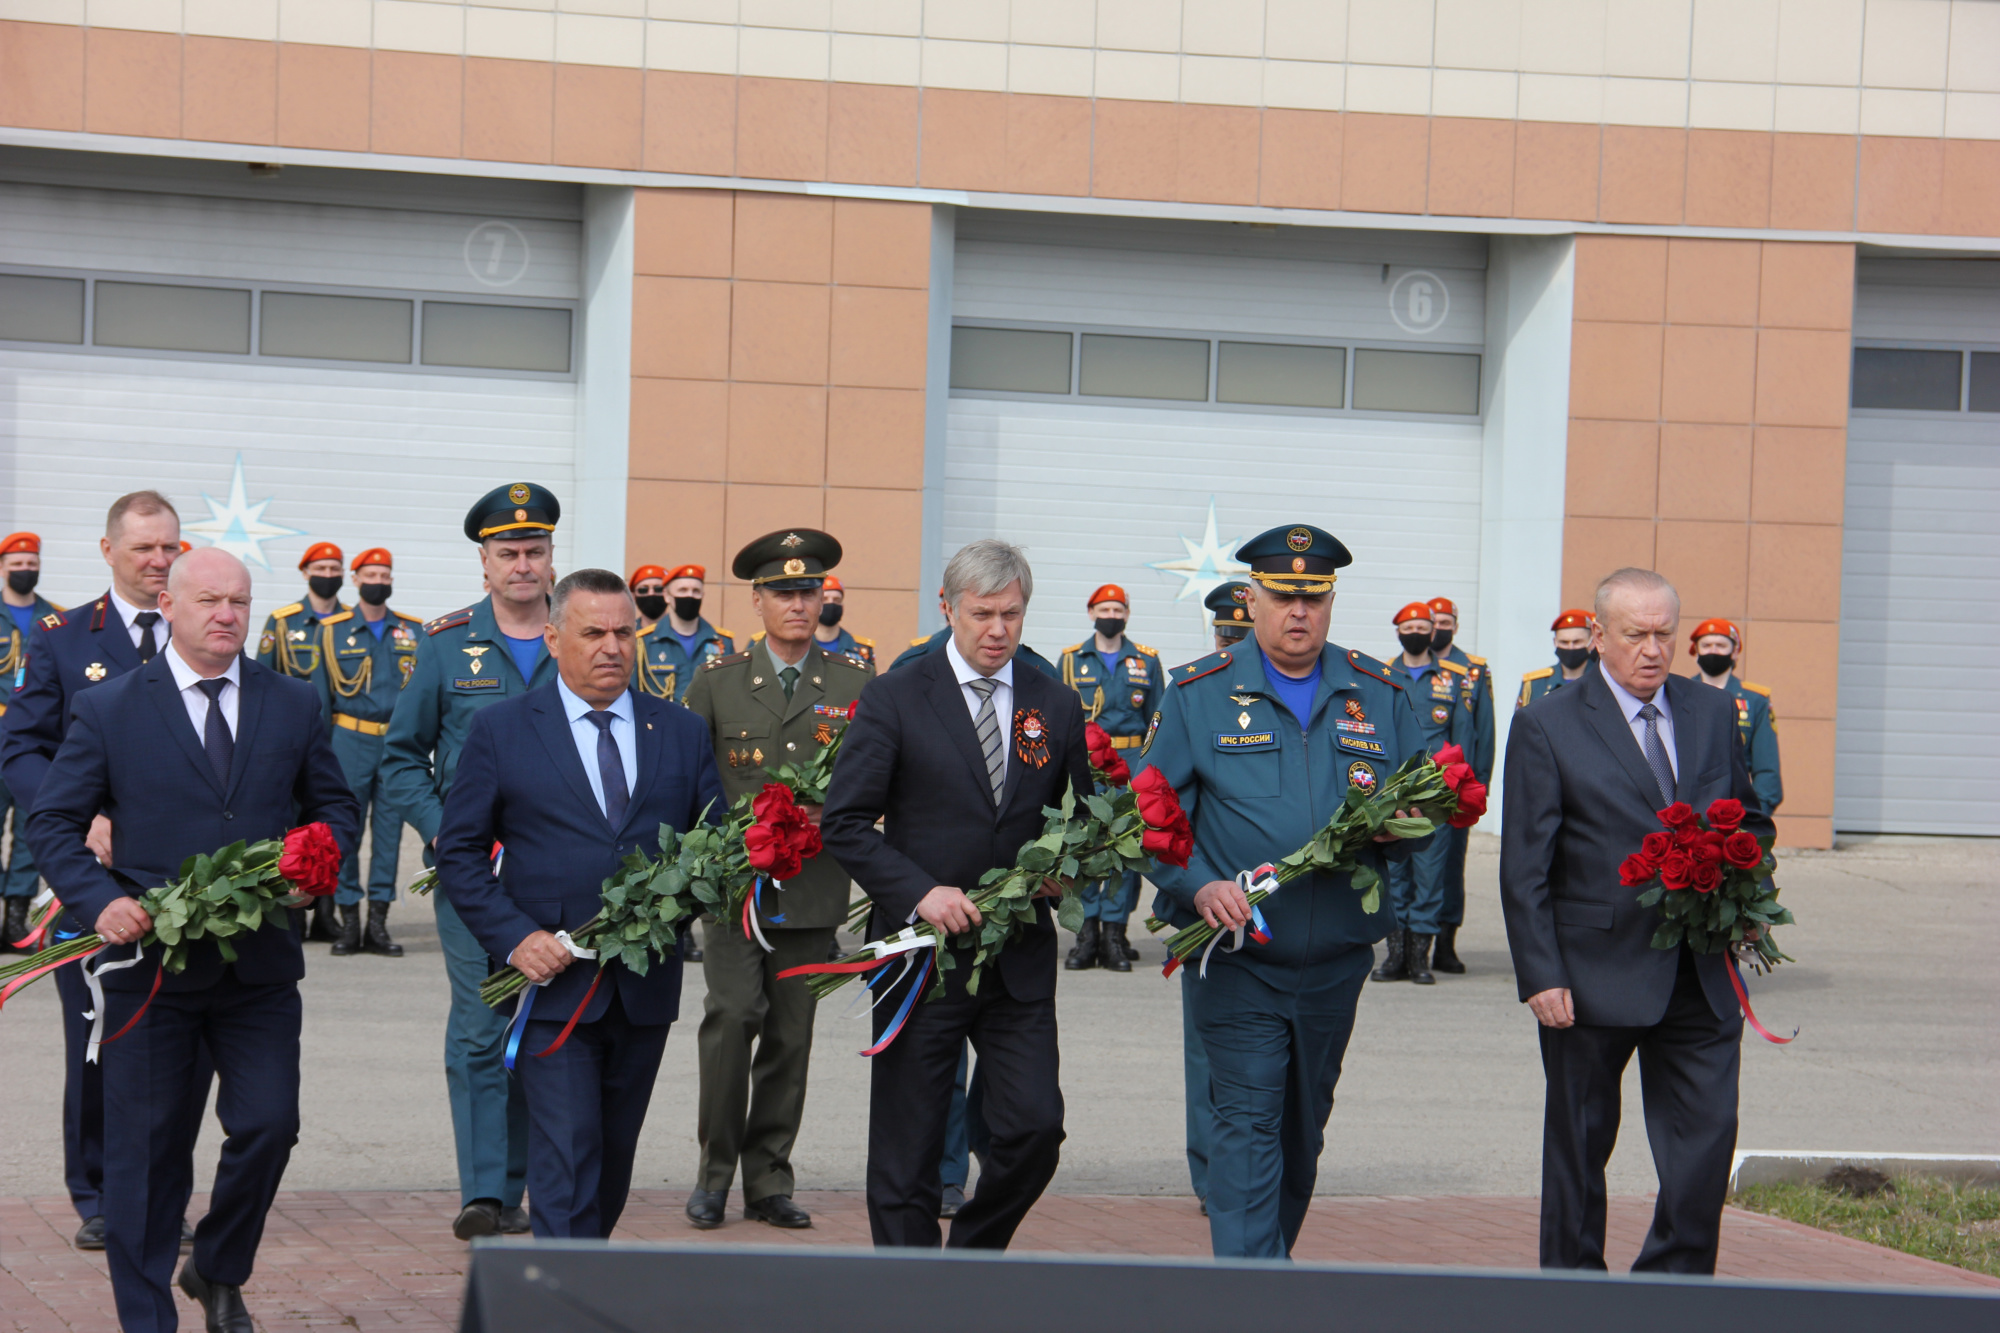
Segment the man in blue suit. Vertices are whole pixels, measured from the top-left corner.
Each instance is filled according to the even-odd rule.
[[[599,911],[601,884],[633,850],[656,851],[660,825],[683,830],[722,811],[722,789],[707,726],[688,710],[629,688],[637,658],[637,610],[623,579],[610,571],[587,568],[565,577],[554,589],[545,636],[558,679],[475,715],[444,808],[437,851],[441,890],[497,966],[511,963],[538,987],[524,993],[512,1058],[529,1110],[527,1181],[534,1235],[552,1238],[609,1237],[625,1205],[637,1143],[671,1023],[678,1014],[682,971],[679,956],[656,961],[642,977],[617,963],[584,966],[566,936]],[[507,848],[497,878],[488,858],[495,841]],[[566,1041],[556,1044],[572,1015],[579,1021]]]
[[[315,690],[242,657],[252,598],[248,572],[234,556],[210,547],[176,560],[159,606],[172,641],[143,666],[76,698],[67,736],[40,785],[28,835],[44,875],[73,913],[105,939],[103,1030],[122,1035],[103,1049],[105,1113],[104,1210],[109,1267],[121,1326],[129,1333],[172,1333],[179,1322],[170,1285],[193,1174],[185,1105],[206,1045],[221,1076],[218,1114],[227,1130],[208,1211],[199,1224],[179,1285],[204,1307],[208,1330],[247,1333],[252,1327],[239,1290],[249,1278],[267,1214],[299,1132],[302,945],[288,913],[272,913],[260,930],[233,938],[233,963],[209,940],[195,943],[183,973],[163,974],[157,950],[136,947],[153,924],[139,896],[178,875],[185,859],[235,842],[279,838],[296,823],[325,822],[344,852],[359,838],[359,807],[332,751]],[[102,862],[85,840],[100,812],[111,821],[110,856]]]

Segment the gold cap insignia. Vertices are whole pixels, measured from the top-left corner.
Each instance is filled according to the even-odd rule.
[[[1295,556],[1291,563],[1293,573],[1303,573],[1305,570],[1305,561],[1303,557],[1299,556]]]
[[[526,484],[516,483],[511,486],[508,493],[509,501],[516,505],[525,505],[530,497],[530,489]]]
[[[1300,527],[1291,530],[1287,535],[1287,545],[1296,552],[1303,552],[1310,548],[1313,542],[1312,534],[1306,528]]]
[[[806,572],[806,565],[802,559],[794,558],[787,560],[783,567],[784,574],[789,577],[803,576]]]
[[[527,510],[517,508],[514,516],[516,522],[524,522],[527,518]]]

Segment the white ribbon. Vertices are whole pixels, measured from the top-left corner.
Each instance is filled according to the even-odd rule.
[[[775,953],[775,948],[768,942],[761,929],[755,884],[753,883],[750,891],[747,914],[755,941],[765,953]],[[775,891],[783,892],[782,882],[772,879],[770,882]]]
[[[81,967],[91,998],[92,1008],[82,1015],[92,1023],[86,1058],[86,1063],[98,1063],[105,1024],[106,1007],[100,974],[132,967],[142,960],[142,955],[136,949],[132,958],[114,962],[102,963],[93,969],[88,959]]]
[[[598,958],[598,951],[578,945],[567,931],[559,930],[554,933],[555,940],[564,946],[572,956],[579,959],[592,960]],[[523,1029],[533,1006],[525,998],[517,1002],[516,1014],[510,1022],[510,1045],[518,1030]],[[530,984],[537,987],[546,987],[558,974],[553,974],[548,978]]]
[[[842,1017],[854,1016],[862,998],[873,996],[865,1012],[870,1012],[894,992],[917,961],[916,953],[922,949],[938,947],[937,936],[920,935],[914,928],[907,927],[897,934],[882,940],[866,942],[858,952],[872,953],[877,959],[887,959],[900,954],[905,955],[902,966],[886,986],[875,987],[865,984],[851,1002]]]
[[[1263,891],[1268,895],[1276,892],[1280,886],[1273,867],[1267,863],[1254,870],[1239,871],[1235,877],[1236,885],[1247,895],[1254,891]],[[1238,952],[1243,946],[1246,926],[1238,926],[1227,932],[1217,932],[1203,951],[1198,970],[1198,978],[1205,979],[1210,956],[1226,936],[1231,940],[1225,952]]]

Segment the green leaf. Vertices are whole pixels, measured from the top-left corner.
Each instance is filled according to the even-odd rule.
[[[1080,898],[1065,893],[1059,901],[1057,912],[1058,921],[1062,928],[1073,933],[1082,929],[1085,918],[1084,908]]]
[[[1379,911],[1381,902],[1379,883],[1369,888],[1361,897],[1361,907],[1365,914],[1372,915]]]

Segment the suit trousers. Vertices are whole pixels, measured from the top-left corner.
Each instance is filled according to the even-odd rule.
[[[569,1014],[528,1018],[514,1072],[524,1092],[529,1119],[527,1183],[533,1234],[540,1238],[607,1239],[620,1218],[629,1193],[636,1149],[671,1025],[636,1025],[628,1019],[615,988],[605,1013],[595,1021],[579,1023],[562,1047],[545,1056],[539,1055],[560,1036]]]
[[[1210,1086],[1209,1062],[1195,1018],[1195,989],[1202,984],[1195,967],[1182,967],[1181,1003],[1183,1038],[1185,1133],[1191,1187],[1197,1198],[1207,1200],[1210,1145],[1214,1110]]]
[[[1374,956],[1369,946],[1359,946],[1295,972],[1296,980],[1280,987],[1251,968],[1221,958],[1189,986],[1196,1026],[1208,1058],[1213,1114],[1208,1156],[1207,1195],[1213,1253],[1218,1257],[1288,1258],[1310,1204],[1341,1063],[1353,1027],[1358,997]]]
[[[1445,877],[1452,844],[1449,829],[1443,829],[1415,842],[1407,856],[1387,858],[1387,875],[1391,904],[1399,926],[1405,930],[1424,935],[1438,934],[1445,901]]]
[[[208,1210],[196,1227],[192,1264],[210,1282],[240,1286],[250,1278],[267,1217],[299,1133],[301,997],[295,982],[246,985],[230,967],[215,984],[199,990],[158,992],[138,1023],[102,1051],[106,1133],[104,1195],[107,1258],[121,1327],[128,1333],[172,1333],[179,1321],[171,1285],[194,1174],[185,1107],[204,1065],[204,1046],[213,1056],[220,1083],[217,1112],[225,1133]],[[107,1032],[120,1030],[147,1000],[145,991],[107,993]]]
[[[1465,870],[1470,828],[1448,829],[1451,843],[1445,869],[1440,926],[1457,927],[1463,925],[1465,910]]]
[[[714,922],[706,929],[703,968],[707,991],[698,1038],[700,1084],[697,1126],[700,1188],[727,1192],[740,1170],[745,1203],[794,1192],[795,1180],[790,1155],[798,1133],[806,1097],[816,1001],[802,978],[779,981],[776,975],[787,968],[826,961],[836,927],[766,929],[775,952],[767,954],[733,922]]]
[[[971,1159],[976,1156],[983,1161],[990,1151],[991,1137],[983,1116],[984,1084],[977,1070],[971,1067],[970,1046],[961,1046],[958,1068],[954,1078],[940,1169],[941,1185],[963,1188],[969,1183]]]
[[[1008,993],[1000,968],[987,967],[977,996],[964,993],[965,960],[961,959],[942,998],[916,1002],[898,1039],[872,1061],[866,1201],[875,1245],[936,1249],[940,1244],[941,1161],[949,1105],[964,1043],[969,1039],[977,1058],[977,1080],[983,1091],[981,1111],[990,1136],[975,1192],[954,1219],[948,1244],[953,1248],[1006,1249],[1016,1229],[1055,1174],[1064,1137],[1055,999],[1020,1001]],[[878,1041],[902,1002],[907,981],[874,1009],[874,1029]]]
[[[445,1037],[445,1068],[463,1205],[478,1199],[496,1199],[505,1207],[519,1206],[524,1192],[527,1160],[528,1116],[521,1087],[505,1068],[504,1055],[509,1020],[479,999],[479,987],[492,970],[491,961],[444,894],[432,893],[438,930],[452,996]]]
[[[385,747],[384,737],[366,735],[343,728],[333,729],[332,746],[347,781],[361,805],[363,819],[368,822],[370,834],[369,872],[366,897],[371,902],[393,902],[396,897],[402,821],[400,810],[387,800],[376,777]],[[360,882],[360,852],[358,843],[343,860],[336,900],[341,905],[358,905],[364,898]]]
[[[1606,1218],[1605,1166],[1617,1140],[1622,1073],[1634,1053],[1638,1053],[1646,1128],[1659,1183],[1653,1224],[1632,1271],[1712,1275],[1715,1269],[1721,1216],[1736,1139],[1742,1017],[1718,1018],[1695,972],[1693,955],[1683,946],[1674,989],[1662,1021],[1650,1027],[1538,1027],[1546,1079],[1540,1254],[1541,1267],[1603,1271]]]

